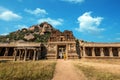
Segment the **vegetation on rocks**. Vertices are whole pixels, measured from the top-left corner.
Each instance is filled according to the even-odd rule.
[[[47,32],[49,33],[45,33],[44,35],[34,34],[35,39],[33,40],[36,42],[47,42],[49,38],[51,33]]]
[[[7,35],[3,36],[0,36],[0,42],[9,43],[9,42],[20,41],[21,40],[25,42],[47,42],[50,36],[51,32],[51,31],[53,28],[51,25],[46,22],[44,22],[39,25],[33,25],[32,27],[28,28],[29,29],[24,28],[20,30],[12,32]],[[45,27],[44,25],[45,23]]]

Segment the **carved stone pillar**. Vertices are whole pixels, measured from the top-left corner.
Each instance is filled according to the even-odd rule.
[[[4,56],[8,56],[8,54],[9,48],[5,48],[5,51]]]
[[[34,50],[33,61],[37,60],[36,59],[36,50]]]
[[[92,51],[92,57],[95,57],[95,49],[94,51],[95,48],[93,46]]]
[[[26,61],[27,53],[27,49],[25,49],[25,51],[24,55],[25,53],[24,57],[24,61]]]
[[[120,48],[118,48],[118,57],[120,57]]]
[[[66,53],[65,51],[66,55],[66,59],[69,59],[68,54],[69,56],[68,49],[69,45],[67,43],[66,46]]]
[[[56,56],[55,54],[55,59],[57,59],[57,53],[58,49],[57,51],[58,46],[56,44],[55,47],[56,52],[55,50],[55,52]]]
[[[103,57],[104,57],[104,55],[103,48],[100,48],[100,56]]]
[[[31,56],[30,53],[31,55],[31,50],[28,51],[28,55],[29,61]]]
[[[70,44],[68,45],[69,47],[69,51],[70,49]]]
[[[14,49],[14,61],[18,60],[17,59],[17,51],[18,50]]]
[[[110,57],[114,57],[113,56],[112,48],[109,48],[109,51]]]
[[[24,59],[24,55],[25,51],[23,50],[21,50],[21,54],[22,60]]]
[[[86,52],[85,54],[86,50],[85,52],[85,47],[83,47],[83,57],[86,57]]]
[[[21,58],[21,50],[19,50],[19,61]]]

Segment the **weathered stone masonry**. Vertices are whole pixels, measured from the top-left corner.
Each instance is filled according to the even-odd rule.
[[[73,35],[71,31],[67,31],[61,32],[58,30],[53,30],[49,39],[47,43],[43,43],[25,42],[21,42],[23,43],[18,42],[2,43],[0,43],[0,59],[3,60],[13,60],[17,61],[22,60],[22,61],[33,60],[33,61],[43,59],[63,59],[63,54],[65,54],[67,59],[73,59],[92,58],[98,59],[99,58],[105,58],[109,59],[112,58],[119,59],[120,57],[120,43],[101,43],[85,42],[81,40],[77,41],[76,41],[74,36]]]
[[[88,42],[79,42],[81,43],[80,46],[81,44],[80,48],[81,52],[81,57],[88,58],[120,58],[120,43],[94,43],[90,42],[92,43]]]
[[[0,46],[0,59],[5,60],[3,59],[8,60],[16,60],[14,61],[19,60],[25,60],[23,61],[30,60],[38,60],[40,57],[39,58],[40,54],[40,43],[1,43]]]

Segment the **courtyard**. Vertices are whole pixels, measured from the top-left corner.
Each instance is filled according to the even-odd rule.
[[[56,60],[49,60],[31,61],[22,62],[24,61],[0,61],[0,80],[120,80],[120,64],[119,59],[83,59],[69,60],[60,59]]]

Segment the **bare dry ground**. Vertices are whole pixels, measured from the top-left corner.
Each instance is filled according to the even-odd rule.
[[[108,60],[107,59],[105,60],[106,59],[102,60],[98,59],[99,60],[90,59],[86,60],[88,59],[82,59],[78,60],[57,60],[57,63],[56,68],[54,74],[54,76],[52,80],[120,80],[120,62],[119,58],[118,60],[113,59],[112,61],[112,59]]]
[[[85,78],[83,74],[79,72],[79,75],[74,66],[75,65],[73,65],[71,60],[58,60],[57,63],[56,68],[54,74],[54,76],[52,80],[85,80]],[[80,75],[81,75],[81,76],[80,77]]]

